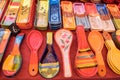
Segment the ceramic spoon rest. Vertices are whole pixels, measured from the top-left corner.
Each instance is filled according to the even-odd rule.
[[[106,69],[105,65],[102,54],[102,50],[104,45],[104,41],[102,36],[100,32],[94,30],[90,32],[88,36],[88,40],[90,45],[92,49],[95,53],[98,65],[98,74],[102,77],[104,77],[106,74]]]
[[[11,31],[7,29],[0,28],[0,64],[2,59],[2,58],[4,54],[6,47],[10,37],[11,33]]]
[[[115,30],[115,28],[110,17],[108,10],[105,4],[96,4],[97,9],[100,15],[100,16],[102,23],[102,27],[104,31],[110,32],[114,32]]]
[[[116,29],[120,29],[120,12],[118,6],[115,4],[107,4],[107,8],[108,8],[113,18],[113,22],[116,28]]]
[[[55,30],[61,28],[62,25],[61,20],[61,13],[60,4],[60,0],[50,0],[50,4],[48,5],[50,5],[49,10],[49,26],[51,30]]]
[[[83,26],[77,26],[77,30],[76,31],[78,43],[78,48],[77,53],[75,59],[75,68],[79,76],[86,77],[90,77],[96,75],[96,74],[98,70],[97,66],[97,62],[94,54],[91,50],[88,44],[85,33],[84,28]]]
[[[91,29],[90,28],[90,24],[88,18],[86,14],[85,8],[83,3],[79,3],[75,2],[77,3],[73,3],[73,7],[75,16],[76,24],[77,26],[82,25],[84,26],[85,30]]]
[[[70,48],[72,43],[73,37],[72,31],[71,33],[69,30],[63,29],[61,29],[57,31],[54,36],[56,42],[60,49],[62,55],[63,63],[64,77],[71,77],[72,76],[72,72],[71,67],[72,66],[70,62]]]
[[[7,28],[13,23],[15,23],[18,13],[18,11],[20,7],[20,0],[14,1],[15,0],[11,0],[9,4],[5,14],[2,19],[1,23],[2,27]]]
[[[117,48],[120,49],[120,30],[116,30],[118,31],[112,33],[112,38]]]
[[[28,34],[26,42],[29,48],[31,53],[30,54],[29,70],[29,74],[32,76],[35,76],[38,72],[38,57],[37,53],[38,55],[38,50],[42,44],[43,38],[43,37],[40,31],[34,30],[33,30]]]
[[[23,39],[24,35],[24,33],[21,33],[17,35],[15,41],[13,48],[11,52],[7,57],[4,62],[2,67],[3,73],[4,75],[10,77],[15,75],[19,70],[22,64],[22,58],[20,50],[20,45]]]
[[[36,0],[38,1],[37,5],[37,9],[35,19],[34,25],[36,29],[41,30],[46,30],[48,25],[48,14],[49,10],[48,12],[49,6],[49,0]]]
[[[103,32],[103,35],[105,40],[105,44],[108,50],[107,57],[107,61],[109,66],[115,73],[120,75],[120,63],[119,65],[120,57],[120,50],[116,48],[116,47],[109,33],[105,32]]]
[[[39,73],[45,78],[52,78],[56,76],[58,74],[60,66],[59,62],[54,50],[53,45],[53,33],[51,32],[47,32],[47,35],[46,46],[45,50],[42,56],[42,58],[39,63]]]
[[[71,30],[75,30],[76,28],[74,16],[73,11],[72,2],[70,1],[61,1],[61,5],[63,18],[63,28],[65,28]]]
[[[95,30],[102,31],[102,25],[100,17],[95,4],[93,3],[85,3],[85,6],[86,12],[88,16],[90,22],[91,28],[91,30]]]
[[[33,27],[34,16],[35,14],[34,15],[35,9],[35,0],[21,0],[21,4],[18,14],[16,21],[16,23],[20,29],[29,29]]]

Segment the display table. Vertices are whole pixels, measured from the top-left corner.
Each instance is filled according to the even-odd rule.
[[[98,79],[110,79],[108,80],[112,79],[110,80],[116,79],[120,79],[120,76],[114,73],[109,67],[106,60],[107,56],[107,50],[105,46],[105,44],[103,49],[102,52],[104,58],[105,64],[107,71],[106,76],[104,77],[97,76],[99,75],[97,73],[95,76],[88,78],[79,77],[76,73],[74,67],[74,61],[77,50],[77,39],[75,31],[72,31],[72,32],[74,35],[70,53],[71,65],[72,63],[71,67],[72,65],[72,77],[69,78],[65,78],[63,75],[63,67],[62,56],[60,50],[57,45],[55,41],[54,42],[53,44],[56,54],[57,55],[60,62],[60,70],[58,74],[55,78],[53,78],[51,79],[58,80],[62,80],[60,79],[64,80],[66,79],[68,80],[73,79],[71,80],[80,79],[84,80],[87,79],[95,80]],[[20,47],[20,50],[22,55],[22,59],[23,59],[21,68],[19,72],[14,76],[10,78],[4,76],[3,72],[2,71],[2,66],[4,61],[8,55],[11,51],[12,50],[15,38],[16,37],[11,36],[7,47],[5,53],[1,64],[0,65],[0,80],[11,80],[9,79],[14,80],[45,80],[45,78],[41,77],[41,74],[40,76],[39,71],[37,75],[33,77],[29,75],[28,70],[29,61],[30,55],[30,51],[28,47],[27,48],[26,40],[27,34],[32,30],[23,30],[20,32],[24,32],[25,34],[25,36],[22,43]],[[47,30],[45,31],[41,31],[42,34],[44,39],[41,47],[40,48],[38,54],[39,52],[39,62],[44,51],[46,42],[46,32],[48,32],[51,30]],[[85,35],[88,35],[89,31],[85,33],[87,34]],[[54,32],[56,31],[51,31]]]

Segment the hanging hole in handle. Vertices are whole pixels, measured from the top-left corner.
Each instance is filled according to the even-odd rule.
[[[33,68],[32,71],[35,71]]]
[[[102,72],[105,70],[101,69],[101,73]]]

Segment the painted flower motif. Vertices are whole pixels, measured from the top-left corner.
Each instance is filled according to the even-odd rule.
[[[65,50],[63,51],[66,51],[70,45],[69,42],[70,44],[71,35],[69,35],[69,34],[65,32],[61,34],[61,40],[60,38],[61,44],[61,48]]]

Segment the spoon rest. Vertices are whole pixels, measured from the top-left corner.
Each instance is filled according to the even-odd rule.
[[[7,28],[13,23],[15,23],[16,18],[18,13],[18,11],[20,7],[20,0],[14,1],[15,0],[10,0],[10,2],[6,11],[2,19],[1,24],[2,27]]]
[[[110,12],[112,17],[113,17],[113,22],[116,28],[116,29],[120,29],[120,12],[118,6],[115,4],[107,4],[107,7]]]
[[[24,33],[21,33],[17,35],[15,41],[13,48],[11,52],[7,57],[4,62],[2,67],[3,73],[4,75],[10,77],[15,75],[19,70],[22,64],[22,57],[20,51],[19,47],[20,49],[20,45],[23,39],[24,35]]]
[[[37,74],[38,70],[38,54],[37,56],[38,50],[42,44],[43,38],[42,34],[40,34],[42,33],[36,30],[33,30],[28,34],[26,42],[29,48],[31,53],[30,56],[29,69],[29,73],[31,76],[35,76]]]
[[[97,9],[99,14],[100,14],[100,16],[102,23],[103,27],[102,27],[104,31],[110,32],[114,32],[115,30],[115,28],[110,17],[108,10],[106,6],[106,4],[96,4]]]
[[[57,31],[54,36],[56,42],[60,49],[62,56],[63,62],[64,76],[65,77],[71,77],[72,75],[71,65],[70,60],[70,48],[72,43],[73,37],[72,31],[71,33],[69,30],[63,29],[61,29]]]
[[[4,54],[6,47],[10,37],[11,33],[11,31],[7,29],[0,28],[0,64],[2,59],[2,58]]]
[[[118,31],[112,33],[112,38],[117,48],[120,49],[120,30],[116,30]]]
[[[105,32],[103,32],[103,36],[105,40],[105,44],[108,50],[107,59],[107,61],[109,66],[115,73],[120,75],[120,64],[118,64],[120,59],[120,50],[116,48],[116,47],[109,33]]]
[[[77,53],[75,59],[75,68],[79,76],[86,77],[90,77],[96,75],[97,71],[98,71],[97,66],[97,62],[94,54],[91,50],[88,44],[85,33],[84,28],[83,26],[77,26],[77,30],[76,31],[78,43],[78,48]]]
[[[50,0],[49,6],[50,4],[49,11],[49,26],[51,30],[55,30],[61,28],[62,25],[61,20],[61,15],[60,4],[60,0]]]
[[[72,2],[70,1],[61,1],[61,6],[63,18],[63,28],[65,28],[71,30],[75,30],[76,28],[74,16],[73,11]]]
[[[95,53],[98,65],[98,72],[99,76],[104,77],[106,74],[106,69],[105,64],[103,58],[102,53],[101,53],[104,45],[104,41],[102,35],[101,36],[100,32],[94,30],[90,32],[88,36],[88,40],[90,45],[92,49]]]
[[[16,21],[16,23],[20,29],[29,29],[33,27],[34,16],[35,14],[34,15],[35,9],[35,0],[21,0],[21,4],[18,14]]]
[[[9,0],[1,0],[0,3],[0,23],[6,10],[9,2]]]
[[[88,16],[91,27],[91,30],[95,30],[102,31],[102,25],[100,17],[95,4],[93,3],[85,3],[85,6],[86,12]]]
[[[34,25],[36,29],[41,30],[46,30],[48,25],[48,14],[49,4],[49,0],[36,0],[38,1],[37,5],[37,9],[35,19]]]
[[[82,25],[84,26],[85,30],[91,29],[90,28],[90,24],[87,17],[84,5],[83,3],[79,3],[75,2],[74,4],[73,2],[73,7],[75,16],[76,24],[77,26]]]
[[[60,66],[59,62],[54,50],[53,45],[53,33],[51,32],[47,32],[47,38],[46,43],[46,47],[44,52],[42,58],[39,63],[39,73],[45,78],[52,78],[56,76],[58,74]]]

